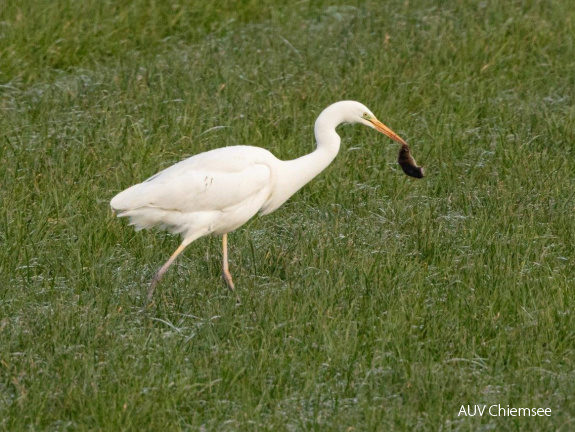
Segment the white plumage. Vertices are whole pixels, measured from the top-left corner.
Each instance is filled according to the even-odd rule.
[[[223,235],[223,266],[224,278],[229,288],[233,290],[234,286],[227,264],[227,233],[241,226],[257,213],[267,214],[275,210],[307,183],[327,167],[339,152],[340,138],[335,129],[340,123],[361,123],[380,131],[399,143],[405,144],[403,140],[383,124],[361,103],[353,101],[341,101],[327,107],[317,119],[314,130],[318,148],[311,153],[291,161],[281,161],[270,152],[262,148],[250,146],[235,146],[216,149],[190,157],[121,192],[112,199],[110,204],[120,217],[128,217],[137,230],[158,226],[182,235],[183,242],[169,260],[161,267],[152,280],[148,294],[149,301],[152,297],[155,286],[169,266],[188,244],[200,237],[210,234]]]
[[[260,209],[271,193],[271,165],[275,159],[270,152],[257,147],[237,146],[217,149],[191,157],[172,166],[141,183],[133,186],[114,197],[110,205],[119,212],[118,216],[128,216],[137,229],[149,228],[160,225],[175,233],[182,234],[184,238],[212,233],[223,234],[246,222],[239,214],[250,213],[248,219]],[[236,225],[229,220],[237,214],[239,218]]]

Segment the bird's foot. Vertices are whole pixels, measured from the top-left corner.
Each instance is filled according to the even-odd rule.
[[[143,312],[151,306],[152,306],[154,302],[152,301],[155,288],[157,284],[160,280],[162,276],[163,272],[159,271],[153,278],[150,283],[146,299],[141,309],[140,308],[140,312]]]
[[[230,273],[224,269],[223,276],[224,281],[226,284],[228,288],[232,293],[236,293],[236,305],[241,305],[241,301],[240,298],[235,289],[235,285],[233,281]]]
[[[233,292],[235,291],[235,286],[230,273],[224,269],[223,276],[223,278],[228,288]]]

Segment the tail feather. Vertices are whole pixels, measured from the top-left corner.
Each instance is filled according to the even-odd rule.
[[[145,207],[136,209],[126,210],[118,212],[118,217],[128,217],[130,221],[129,224],[134,226],[137,232],[143,229],[148,229],[156,227],[163,228],[175,234],[179,234],[189,229],[188,225],[183,217],[181,213],[150,207]]]
[[[136,231],[153,228],[165,229],[173,234],[180,234],[184,239],[197,238],[210,234],[213,230],[212,225],[215,215],[211,212],[183,213],[178,211],[168,210],[152,207],[142,207],[137,209],[123,210],[118,211],[117,217],[128,217],[130,225],[134,226]]]

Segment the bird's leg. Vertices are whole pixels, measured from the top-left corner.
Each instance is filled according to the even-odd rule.
[[[223,249],[223,277],[228,287],[232,291],[236,290],[233,282],[232,277],[229,271],[228,259],[227,244],[227,233],[223,235],[222,243]]]
[[[148,292],[147,299],[148,304],[152,299],[155,288],[157,284],[161,279],[163,275],[169,267],[174,261],[180,253],[184,250],[188,243],[183,243],[179,246],[169,259],[158,271],[152,279],[150,285]]]

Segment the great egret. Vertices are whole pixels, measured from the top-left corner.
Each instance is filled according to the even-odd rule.
[[[188,158],[121,192],[112,199],[110,204],[119,217],[128,217],[137,230],[159,226],[182,236],[182,243],[155,275],[151,281],[148,293],[148,302],[152,299],[155,287],[174,260],[192,241],[209,234],[223,235],[223,277],[229,289],[234,290],[234,284],[229,270],[227,248],[227,234],[244,224],[258,212],[263,215],[273,212],[301,188],[326,168],[338,154],[341,139],[335,128],[342,123],[360,123],[375,129],[402,145],[398,161],[406,174],[419,178],[423,177],[423,172],[410,155],[408,146],[399,136],[378,120],[368,108],[356,101],[340,101],[324,109],[316,120],[314,130],[317,146],[314,152],[293,160],[283,161],[278,159],[270,152],[262,148],[250,146],[231,146],[208,151]]]

